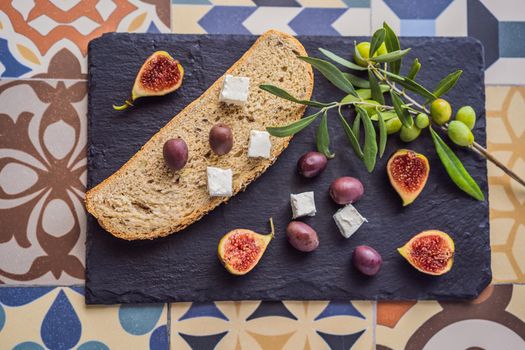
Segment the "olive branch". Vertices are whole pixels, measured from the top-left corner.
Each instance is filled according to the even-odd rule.
[[[355,153],[363,162],[369,173],[374,170],[377,158],[384,156],[388,135],[400,131],[406,134],[407,141],[413,141],[419,134],[422,128],[428,127],[437,153],[449,176],[459,188],[477,200],[483,201],[485,197],[478,185],[462,164],[463,163],[435,130],[440,130],[448,134],[452,141],[466,147],[495,164],[516,181],[525,187],[525,181],[495,158],[482,146],[474,141],[470,130],[464,135],[459,135],[466,140],[458,141],[451,136],[448,120],[449,115],[443,123],[436,119],[429,106],[454,87],[462,74],[461,70],[454,71],[442,79],[431,92],[415,80],[421,66],[417,57],[412,63],[409,72],[406,76],[400,75],[402,59],[411,49],[401,49],[398,37],[386,23],[373,34],[367,54],[358,47],[364,43],[355,46],[355,63],[322,48],[318,50],[330,60],[353,71],[367,72],[368,80],[349,72],[343,72],[332,63],[318,58],[297,56],[317,70],[329,81],[347,95],[341,100],[327,103],[318,101],[297,99],[285,90],[273,85],[263,84],[260,88],[281,98],[300,104],[320,109],[314,113],[288,125],[267,127],[267,131],[272,135],[278,137],[288,137],[300,132],[321,116],[321,120],[316,133],[317,150],[329,158],[336,156],[330,150],[330,138],[328,130],[328,111],[337,109],[338,117],[346,136]],[[356,113],[351,126],[342,112],[344,106],[353,107]],[[424,103],[420,103],[408,94],[408,90],[426,99]],[[389,93],[391,105],[387,104],[384,94]],[[364,141],[359,140],[363,129]],[[464,137],[471,133],[469,141]],[[416,115],[416,125],[413,119]],[[433,118],[428,118],[429,113]],[[440,99],[444,103],[449,103]]]

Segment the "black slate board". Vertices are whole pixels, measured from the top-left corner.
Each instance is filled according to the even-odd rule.
[[[397,195],[390,186],[384,169],[388,157],[395,149],[408,146],[393,137],[389,139],[386,155],[378,164],[375,172],[370,176],[350,149],[336,120],[330,122],[333,150],[337,155],[323,174],[314,180],[301,179],[296,173],[295,164],[299,155],[315,148],[312,127],[296,136],[277,162],[245,191],[182,232],[158,240],[129,242],[115,238],[103,230],[92,216],[88,218],[86,270],[86,303],[116,303],[261,299],[265,300],[308,299],[340,300],[357,299],[460,299],[476,297],[491,280],[488,211],[488,203],[475,201],[458,190],[452,183],[438,160],[427,132],[409,147],[428,156],[431,166],[430,177],[424,191],[413,205],[403,208]],[[88,188],[97,184],[116,170],[174,115],[196,98],[248,49],[256,38],[251,36],[218,36],[109,34],[91,42],[89,48],[89,157]],[[414,48],[405,61],[409,62],[417,55],[424,67],[417,78],[426,86],[434,86],[442,77],[459,67],[465,71],[455,89],[447,97],[454,108],[469,103],[480,113],[474,134],[479,142],[485,143],[484,85],[482,45],[470,38],[404,38],[401,45]],[[187,70],[182,89],[168,96],[139,100],[135,107],[124,112],[114,112],[110,104],[126,100],[138,68],[147,56],[160,48],[173,53]],[[226,231],[240,227],[267,233],[269,216],[275,220],[277,236],[254,271],[243,277],[230,276],[219,263],[215,253],[218,241]],[[430,277],[417,272],[395,251],[417,232],[433,228],[449,232],[456,242],[457,251],[453,271],[441,277]],[[365,195],[355,206],[369,221],[348,241],[340,235],[331,217],[338,208],[329,198],[326,190],[332,180],[345,174],[361,178],[366,190]],[[284,230],[291,217],[289,194],[315,189],[317,216],[305,219],[320,233],[320,247],[313,254],[296,252],[286,241]],[[353,248],[361,244],[373,246],[382,254],[384,262],[381,272],[375,278],[366,278],[351,267],[350,259]],[[325,47],[348,58],[354,38],[329,37],[301,37],[301,41],[311,55],[318,56],[317,47]],[[454,148],[487,196],[486,162],[465,150]],[[314,97],[321,101],[337,100],[343,95],[317,73]]]

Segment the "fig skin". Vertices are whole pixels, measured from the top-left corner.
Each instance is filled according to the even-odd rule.
[[[398,248],[398,252],[415,268],[419,271],[426,274],[436,276],[442,275],[450,271],[453,265],[454,258],[455,246],[453,239],[447,233],[437,230],[428,230],[420,233],[411,238],[403,247]],[[429,266],[422,266],[423,263]]]
[[[387,172],[391,184],[403,201],[403,206],[406,206],[414,202],[421,192],[426,184],[430,169],[428,159],[423,155],[407,149],[402,149],[395,152],[390,158],[387,164]],[[407,174],[405,173],[409,168],[412,172],[412,174]]]
[[[133,102],[140,97],[153,96],[162,96],[177,90],[182,84],[184,73],[184,69],[181,64],[165,51],[157,51],[150,55],[146,60],[141,67],[137,75],[132,89],[131,98],[127,100],[121,105],[113,105],[113,109],[120,111],[124,110],[133,105]],[[157,88],[147,88],[142,80],[148,72],[148,69],[152,69],[151,64],[155,64],[156,60],[162,61],[162,63],[171,65],[175,64],[178,71],[178,80],[170,86],[161,86]],[[155,80],[154,82],[148,81],[148,83],[166,85],[167,81],[158,81],[155,79],[165,79],[167,78],[163,73],[159,74],[151,74],[150,80]],[[168,78],[173,78],[171,75]]]
[[[272,218],[270,218],[271,233],[263,235],[247,229],[235,229],[225,234],[219,242],[217,251],[219,259],[228,272],[234,275],[244,275],[253,270],[262,257],[272,239],[276,236]],[[231,249],[235,239],[241,240],[246,239],[249,243],[241,245],[244,249],[249,248],[257,249],[257,251],[252,254],[248,251],[241,249]],[[240,259],[246,259],[242,262],[236,261],[234,254],[240,255]]]

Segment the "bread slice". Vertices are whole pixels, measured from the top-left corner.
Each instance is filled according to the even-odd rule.
[[[198,220],[217,206],[227,201],[228,197],[209,197],[206,170],[208,166],[233,169],[233,195],[242,190],[268,168],[288,145],[291,138],[271,138],[272,148],[270,159],[247,157],[250,130],[265,130],[266,126],[288,124],[302,117],[305,107],[276,97],[258,88],[259,84],[270,83],[282,87],[301,99],[310,99],[313,87],[313,75],[311,66],[296,58],[296,55],[306,55],[306,51],[299,41],[287,34],[272,30],[261,35],[251,48],[224,74],[250,77],[249,102],[243,107],[227,105],[218,101],[224,75],[197,99],[187,106],[147,142],[133,157],[111,176],[87,192],[85,202],[87,210],[96,217],[103,228],[115,236],[126,240],[151,239],[179,231]],[[189,158],[185,167],[177,172],[170,171],[165,164],[162,151],[165,140],[178,137],[185,139],[189,149]],[[209,129],[219,121],[232,127],[234,142],[231,152],[223,156],[218,156],[211,152],[208,142]]]

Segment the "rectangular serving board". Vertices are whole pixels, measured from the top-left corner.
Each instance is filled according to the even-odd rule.
[[[375,171],[370,175],[351,149],[336,118],[333,114],[329,120],[332,150],[337,154],[323,174],[314,179],[302,179],[296,172],[296,162],[300,155],[315,148],[315,124],[297,135],[274,165],[244,191],[183,231],[161,239],[129,242],[114,237],[103,230],[92,216],[88,216],[86,270],[86,302],[100,304],[185,301],[250,300],[267,300],[431,299],[451,300],[475,298],[491,280],[488,211],[488,202],[476,201],[459,190],[448,177],[436,154],[428,130],[413,144],[404,144],[395,136],[390,136],[384,158],[378,161]],[[88,165],[88,188],[93,187],[114,172],[169,120],[203,92],[253,44],[255,36],[143,34],[109,34],[91,42],[89,46]],[[423,85],[432,88],[442,77],[459,68],[464,71],[457,85],[446,97],[455,109],[468,104],[479,113],[474,133],[477,141],[485,144],[485,131],[483,54],[481,43],[469,38],[401,38],[401,45],[413,49],[404,60],[406,70],[414,57],[419,57],[423,67],[417,78]],[[114,111],[111,106],[128,98],[137,71],[146,58],[155,50],[165,50],[181,61],[186,71],[183,86],[176,92],[166,96],[137,100],[135,107],[122,112]],[[277,234],[257,267],[248,275],[241,277],[232,276],[222,267],[217,258],[217,244],[222,235],[235,228],[247,228],[259,232],[269,232],[268,217],[274,217]],[[417,233],[429,229],[439,229],[449,233],[457,243],[454,266],[448,274],[438,277],[427,276],[413,269],[395,250]],[[385,169],[388,157],[398,148],[410,148],[427,156],[430,162],[430,176],[423,192],[413,205],[402,207],[400,199],[389,183]],[[331,217],[339,207],[332,202],[327,191],[330,182],[339,176],[353,176],[362,180],[366,195],[354,206],[369,220],[349,239],[343,239]],[[317,208],[317,215],[303,220],[315,228],[320,238],[320,246],[314,253],[306,254],[294,250],[285,239],[285,227],[291,219],[289,194],[314,190]],[[351,266],[351,254],[356,245],[371,245],[382,255],[384,262],[380,273],[372,278],[361,275]],[[352,57],[353,41],[365,39],[352,37],[310,37],[298,37],[311,56],[321,57],[316,48],[324,47],[346,57]],[[452,146],[487,196],[487,170],[485,161],[467,150]],[[321,101],[337,101],[345,95],[316,73],[314,99]],[[204,132],[202,142],[208,142]]]

